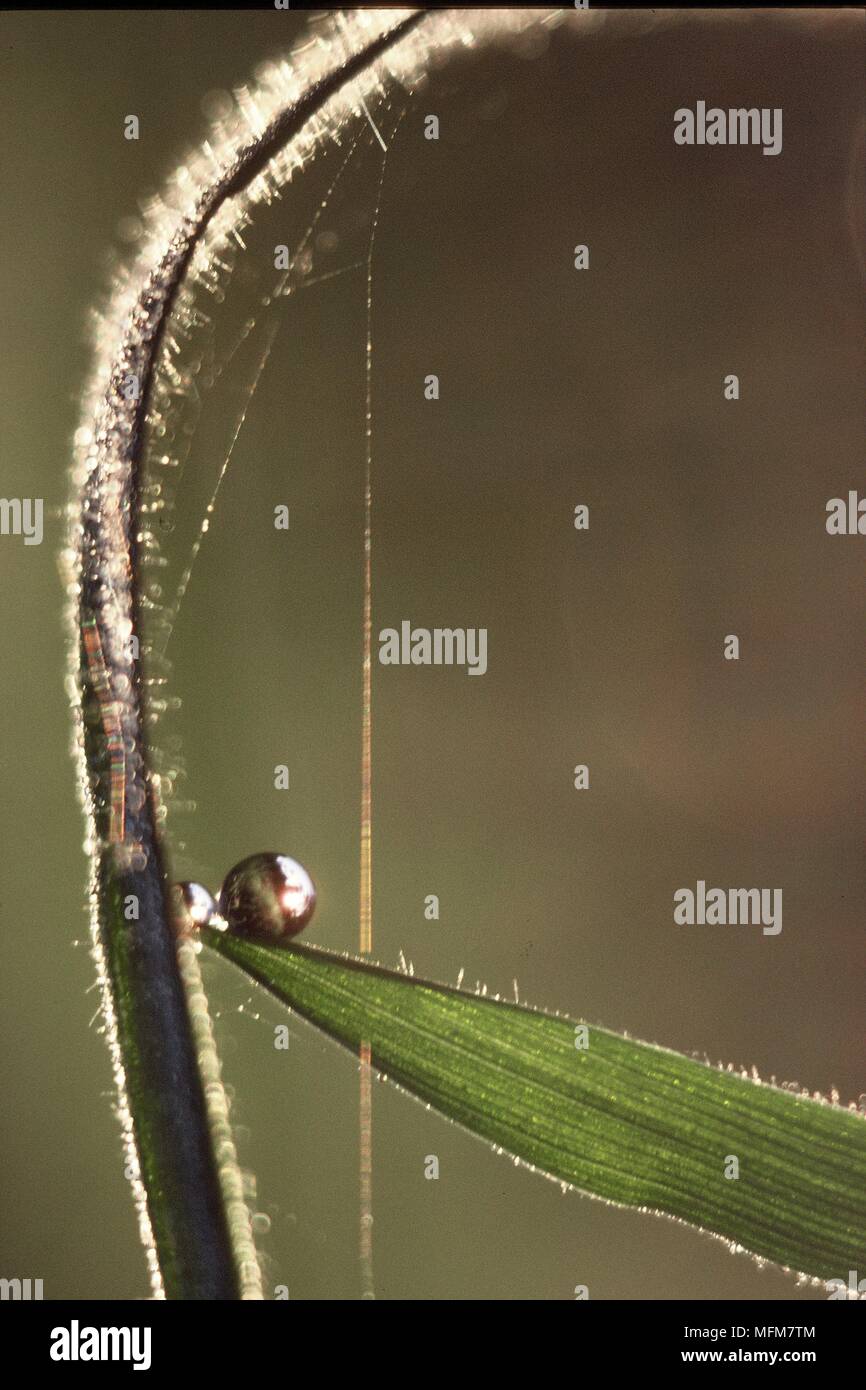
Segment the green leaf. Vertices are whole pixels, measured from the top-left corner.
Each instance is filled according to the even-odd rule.
[[[270,945],[209,928],[206,942],[294,1010],[350,1049],[369,1042],[373,1064],[405,1089],[473,1132],[553,1178],[614,1203],[666,1213],[789,1269],[822,1279],[847,1278],[848,1269],[866,1267],[866,1122],[858,1113],[715,1068],[676,1053],[568,1019],[402,975],[363,962],[307,947]],[[739,1159],[739,1178],[724,1176],[728,1155]]]

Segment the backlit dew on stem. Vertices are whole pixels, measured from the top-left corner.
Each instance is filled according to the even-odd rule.
[[[172,894],[173,919],[177,937],[183,939],[196,936],[204,926],[215,925],[218,918],[217,904],[210,892],[201,884],[194,882],[180,882],[173,885]]]

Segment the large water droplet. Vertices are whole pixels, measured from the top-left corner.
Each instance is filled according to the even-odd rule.
[[[270,853],[262,853],[246,858],[232,868],[224,880],[219,897],[219,910],[233,932],[272,940],[292,937],[300,932],[309,921],[315,908],[316,892],[314,884],[304,867],[288,856]]]

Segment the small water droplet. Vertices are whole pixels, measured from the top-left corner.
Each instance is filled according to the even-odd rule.
[[[173,884],[172,891],[175,929],[179,937],[194,936],[203,926],[208,925],[217,913],[217,905],[212,895],[203,885],[195,882],[182,882]]]
[[[304,867],[286,855],[262,853],[251,856],[234,866],[225,878],[219,894],[219,909],[232,932],[269,939],[291,938],[299,933],[312,917],[316,901],[315,886]]]

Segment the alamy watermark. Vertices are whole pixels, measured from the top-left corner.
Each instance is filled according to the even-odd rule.
[[[859,1299],[866,1293],[866,1279],[858,1277],[858,1270],[849,1270],[847,1282],[839,1277],[826,1281],[825,1286],[830,1301],[838,1300]]]
[[[674,892],[674,922],[679,925],[762,925],[764,935],[776,935],[782,931],[782,889],[707,888],[704,880],[698,880],[695,890],[683,887]]]
[[[43,1279],[0,1278],[0,1301],[39,1301],[43,1299]]]
[[[487,628],[433,628],[412,628],[411,621],[403,620],[399,630],[392,628],[382,629],[379,634],[379,660],[382,665],[466,666],[469,676],[485,675],[487,668]]]
[[[764,156],[776,156],[782,152],[782,108],[707,108],[706,102],[698,101],[694,111],[690,108],[679,108],[674,114],[674,141],[680,145],[762,145]]]
[[[24,536],[24,545],[41,545],[43,538],[43,515],[44,503],[42,498],[1,498],[0,503],[0,535],[5,536],[9,535]]]
[[[54,1361],[131,1362],[134,1370],[148,1370],[151,1365],[151,1347],[152,1329],[148,1327],[109,1327],[81,1326],[77,1319],[73,1319],[69,1327],[57,1326],[51,1332],[50,1358]]]
[[[857,490],[849,490],[847,498],[831,498],[826,504],[826,514],[825,529],[829,535],[866,535],[866,498],[860,498]]]

